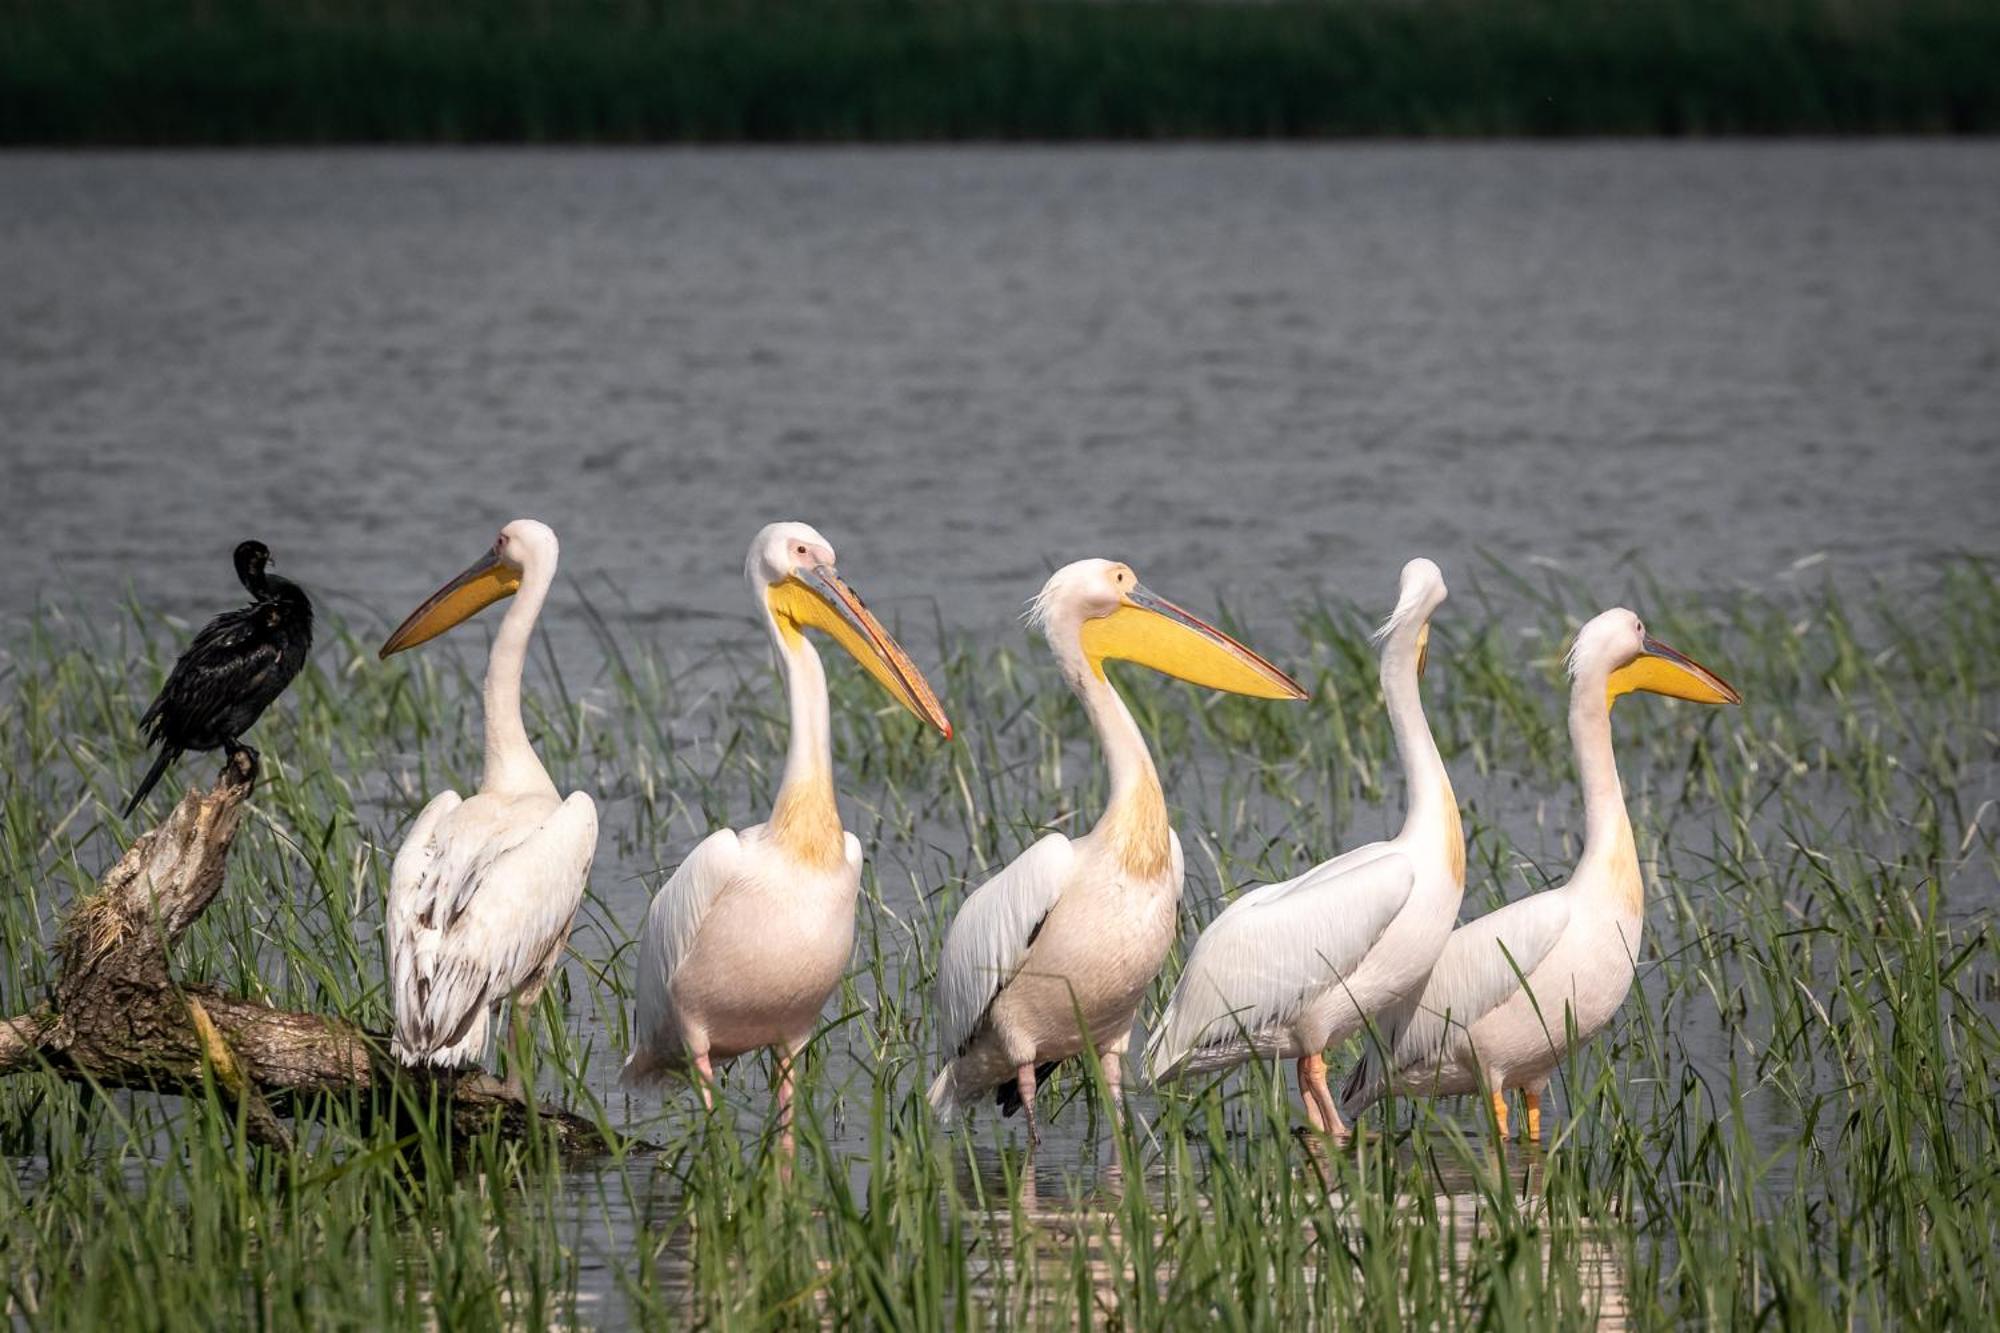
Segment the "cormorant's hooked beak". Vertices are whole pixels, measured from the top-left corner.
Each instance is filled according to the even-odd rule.
[[[502,559],[493,549],[426,600],[392,634],[377,653],[381,659],[435,638],[493,603],[517,592],[522,582],[522,570]]]
[[[1741,696],[1733,687],[1709,670],[1685,655],[1650,636],[1645,636],[1640,656],[1609,674],[1607,689],[1607,706],[1625,692],[1643,691],[1710,705],[1741,704]]]
[[[1304,688],[1266,659],[1216,627],[1135,583],[1109,615],[1085,620],[1080,635],[1083,651],[1101,677],[1103,659],[1130,660],[1195,685],[1259,698],[1301,700],[1308,697]]]
[[[838,643],[905,708],[949,739],[953,729],[930,685],[907,654],[829,563],[800,569],[770,587],[767,595],[772,614],[788,639],[807,627],[822,630]]]

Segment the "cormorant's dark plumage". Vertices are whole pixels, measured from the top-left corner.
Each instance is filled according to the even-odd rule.
[[[234,557],[238,578],[253,597],[250,605],[218,615],[202,629],[174,667],[160,692],[139,723],[149,743],[162,747],[154,763],[124,810],[128,817],[182,752],[245,749],[239,738],[291,682],[305,662],[312,640],[312,604],[303,589],[289,580],[266,572],[271,556],[262,542],[246,541],[237,546]]]

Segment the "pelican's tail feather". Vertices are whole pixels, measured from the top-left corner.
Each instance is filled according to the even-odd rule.
[[[621,1089],[628,1091],[650,1090],[658,1087],[665,1081],[668,1069],[656,1059],[648,1048],[642,1046],[632,1052],[622,1067],[618,1082]]]
[[[684,1048],[677,1043],[666,1045],[641,1037],[622,1066],[619,1081],[620,1088],[630,1091],[656,1089],[677,1078],[688,1077],[694,1068]]]
[[[1354,1118],[1374,1104],[1384,1092],[1383,1063],[1373,1054],[1364,1052],[1341,1091],[1338,1109],[1343,1120],[1352,1123]]]
[[[947,1065],[932,1082],[927,1093],[928,1101],[941,1123],[949,1125],[955,1122],[963,1106],[963,1102],[959,1095],[955,1074],[952,1065]]]
[[[486,1058],[492,1014],[489,1007],[481,1005],[466,1021],[456,1039],[449,1044],[434,1045],[408,1040],[400,1025],[391,1042],[391,1056],[406,1067],[452,1070],[478,1067]]]

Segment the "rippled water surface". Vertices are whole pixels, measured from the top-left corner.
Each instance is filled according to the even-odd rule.
[[[1899,576],[1934,555],[1989,543],[2000,453],[2000,144],[1875,144],[0,156],[0,448],[7,462],[0,609],[16,613],[39,596],[105,597],[130,585],[149,603],[197,613],[226,595],[228,546],[254,531],[315,588],[389,623],[516,513],[537,513],[566,536],[565,570],[677,641],[703,638],[742,609],[736,574],[749,533],[770,517],[807,516],[825,529],[878,605],[1001,629],[1052,561],[1114,550],[1160,587],[1224,586],[1252,604],[1309,586],[1370,588],[1409,551],[1553,558],[1587,571],[1636,550],[1663,577],[1694,586],[1765,583],[1820,552],[1846,577]]]

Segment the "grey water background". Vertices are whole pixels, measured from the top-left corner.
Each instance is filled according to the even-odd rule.
[[[1841,579],[1906,579],[1949,551],[1991,548],[2000,459],[2000,144],[1871,142],[1770,144],[68,154],[0,156],[0,447],[10,559],[0,563],[0,615],[20,616],[40,597],[104,601],[129,589],[148,605],[194,617],[229,599],[228,548],[253,533],[334,606],[387,627],[518,513],[544,517],[565,536],[565,574],[617,597],[620,626],[690,647],[739,630],[742,550],[765,520],[801,516],[821,526],[878,610],[1001,633],[1050,566],[1082,554],[1117,553],[1172,596],[1228,592],[1249,614],[1319,589],[1359,596],[1419,549],[1459,568],[1477,551],[1592,570],[1631,552],[1675,586],[1769,585],[1816,555]],[[559,598],[550,621],[564,635],[579,613]]]
[[[1268,624],[1316,593],[1380,602],[1408,554],[1430,553],[1454,576],[1483,559],[1552,563],[1620,598],[1632,588],[1627,557],[1675,589],[1782,588],[1802,579],[1921,588],[1944,556],[1992,551],[2000,489],[2000,143],[1853,143],[0,155],[1,625],[16,626],[41,602],[106,613],[126,596],[193,621],[235,601],[227,552],[244,535],[271,542],[285,570],[362,628],[385,631],[519,513],[546,518],[564,537],[564,580],[546,620],[566,676],[588,688],[601,654],[573,590],[586,592],[617,635],[658,643],[673,661],[759,644],[738,574],[750,534],[774,517],[815,521],[876,609],[927,642],[931,626],[1002,637],[1050,567],[1083,554],[1119,555],[1166,594]],[[597,879],[613,910],[640,913],[658,867],[611,863]],[[603,1219],[601,1181],[578,1172],[578,1217]],[[601,1051],[591,1078],[608,1095],[616,1064]],[[1072,1147],[1085,1118],[1071,1114],[1054,1142]]]

